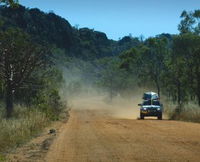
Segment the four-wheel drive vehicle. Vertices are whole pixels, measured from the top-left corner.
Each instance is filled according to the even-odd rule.
[[[142,106],[140,108],[140,118],[143,119],[144,119],[145,116],[155,116],[160,120],[162,120],[163,106],[160,102],[159,99],[158,95],[156,93],[152,92],[146,92],[148,93],[144,93],[144,97],[142,97],[148,100],[144,100],[142,104],[138,104],[138,106]]]

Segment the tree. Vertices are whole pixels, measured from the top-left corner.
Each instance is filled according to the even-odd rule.
[[[128,70],[133,72],[133,74],[139,78],[139,82],[143,81],[146,82],[153,83],[157,89],[158,95],[160,96],[161,83],[161,79],[162,73],[164,69],[164,58],[168,51],[167,42],[165,38],[150,38],[144,42],[144,45],[132,49],[127,51],[120,56],[122,60],[121,68],[124,68]]]
[[[178,104],[178,109],[180,113],[182,110],[183,104],[187,103],[189,101],[197,101],[200,106],[200,91],[199,93],[200,85],[200,70],[199,66],[200,62],[200,46],[199,48],[200,40],[200,36],[197,35],[193,33],[187,33],[183,34],[177,35],[173,37],[173,42],[172,51],[165,60],[165,67],[163,78],[163,89],[167,92],[168,96],[172,97],[172,100]]]
[[[153,81],[155,85],[159,96],[160,96],[161,88],[161,82],[162,82],[161,78],[164,68],[164,61],[165,57],[167,54],[168,53],[167,40],[162,38],[151,38],[146,41],[148,49],[144,52],[143,59],[141,60],[146,60],[144,64],[143,65],[143,74],[147,76],[149,76],[150,80],[152,80]]]
[[[181,33],[182,34],[189,33],[193,33],[199,35],[200,33],[200,10],[196,10],[192,12],[183,11],[180,17],[182,18],[182,19],[179,25],[178,24],[178,28]]]
[[[26,84],[27,81],[31,76],[37,70],[41,68],[44,68],[47,62],[47,58],[45,57],[51,52],[45,48],[32,42],[29,36],[25,33],[18,29],[9,29],[5,31],[0,31],[0,77],[4,84],[5,90],[5,98],[7,118],[9,118],[12,116],[13,108],[13,99],[15,91],[25,84]]]
[[[14,7],[17,6],[18,2],[18,0],[0,0],[0,4],[1,3]]]
[[[200,67],[199,69],[200,61],[200,46],[199,48],[200,40],[200,36],[199,36],[195,34],[186,33],[188,34],[184,34],[174,37],[173,54],[174,59],[176,62],[176,72],[179,68],[182,72],[180,76],[178,76],[177,80],[180,80],[180,78],[184,79],[185,81],[186,82],[180,81],[182,84],[182,89],[185,91],[187,91],[189,96],[195,95],[197,98],[199,106],[200,104],[200,91],[199,93],[200,85]],[[180,67],[180,62],[183,65],[181,66]]]

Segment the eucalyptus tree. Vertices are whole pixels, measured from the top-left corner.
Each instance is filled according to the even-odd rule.
[[[48,49],[41,46],[32,42],[30,37],[25,33],[18,29],[9,29],[5,31],[0,31],[0,80],[2,80],[4,85],[5,93],[5,100],[7,116],[8,118],[12,116],[13,108],[13,99],[15,91],[26,84],[27,84],[27,80],[31,77],[33,73],[37,72],[37,70],[43,69],[47,64],[48,60],[46,56],[50,53]]]
[[[144,82],[153,84],[156,88],[159,95],[160,97],[162,77],[161,79],[161,77],[165,67],[164,61],[165,57],[169,51],[168,49],[168,45],[166,39],[162,38],[149,38],[149,39],[145,41],[143,45],[136,47],[138,48],[133,48],[123,53],[120,57],[122,61],[121,66],[121,68],[124,68],[130,72],[132,72],[138,79],[139,77],[139,82],[144,84],[146,83]]]
[[[2,4],[14,7],[18,5],[18,0],[0,0],[0,4]]]
[[[179,25],[178,24],[178,28],[181,34],[188,33],[193,33],[199,35],[200,33],[200,10],[197,10],[193,11],[189,11],[191,12],[183,11],[181,15],[182,16],[180,16],[182,20],[181,21]]]
[[[199,48],[200,40],[200,36],[193,34],[188,33],[186,34],[179,35],[174,38],[173,53],[172,57],[175,62],[173,63],[175,64],[173,76],[177,76],[175,80],[180,82],[179,85],[181,87],[176,87],[183,92],[179,92],[178,103],[180,103],[180,100],[184,100],[183,96],[186,96],[187,93],[189,97],[193,99],[193,95],[197,97],[198,104],[200,105],[200,93],[199,88],[200,90],[200,66],[199,68],[200,62],[200,46]]]

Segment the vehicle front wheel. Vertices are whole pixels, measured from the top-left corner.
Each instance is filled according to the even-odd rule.
[[[158,120],[162,120],[162,113],[157,116]]]
[[[144,120],[142,119],[144,119],[144,115],[142,114],[140,114],[140,119]]]

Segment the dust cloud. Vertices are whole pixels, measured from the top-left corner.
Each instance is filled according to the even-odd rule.
[[[137,106],[141,101],[141,96],[134,96],[131,98],[123,98],[119,96],[116,97],[111,101],[108,100],[108,96],[105,94],[98,95],[96,94],[90,95],[86,94],[88,95],[83,95],[76,97],[75,97],[70,100],[70,104],[72,109],[81,110],[93,110],[97,112],[97,113],[101,112],[106,113],[107,116],[110,116],[114,118],[127,119],[137,119],[139,116],[139,107]]]
[[[148,90],[144,88],[137,88],[133,89],[131,94],[125,95],[116,94],[112,99],[113,100],[110,100],[109,93],[101,88],[95,86],[83,80],[85,74],[82,74],[80,71],[64,69],[64,73],[65,83],[63,87],[60,92],[61,96],[62,96],[62,100],[67,101],[68,106],[72,109],[81,110],[95,110],[94,112],[98,113],[101,112],[114,118],[127,119],[137,119],[139,116],[139,109],[140,111],[138,104],[142,102],[142,96],[145,91],[149,91],[149,88]]]

